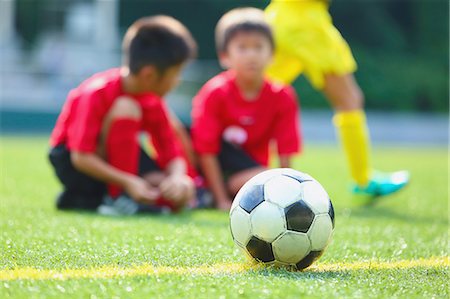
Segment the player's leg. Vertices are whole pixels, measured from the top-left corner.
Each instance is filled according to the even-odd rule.
[[[355,192],[361,191],[371,194],[388,194],[394,192],[404,186],[408,179],[407,173],[403,172],[390,174],[381,177],[383,183],[377,184],[378,188],[369,188],[375,180],[370,172],[369,149],[369,138],[363,106],[363,95],[352,74],[356,69],[356,63],[348,45],[339,32],[333,25],[325,3],[316,1],[312,2],[277,2],[268,7],[268,20],[272,22],[276,35],[277,47],[281,44],[281,49],[293,60],[298,60],[310,82],[315,88],[324,92],[336,112],[334,122],[340,139],[347,157],[352,176],[356,183]],[[270,73],[274,79],[278,78],[285,83],[289,83],[293,81],[291,73],[288,77],[283,75],[284,70],[282,64],[273,64],[278,70]],[[287,22],[288,16],[296,14],[295,22]],[[395,178],[395,183],[391,183]]]
[[[141,109],[137,101],[132,98],[126,96],[122,96],[115,101],[105,118],[102,129],[100,144],[100,153],[110,165],[128,173],[138,174],[139,157],[140,149],[138,139],[141,123],[142,113]],[[108,187],[108,191],[112,198],[119,196],[123,191],[121,187],[110,184]]]
[[[166,176],[159,167],[140,147],[138,138],[141,125],[142,112],[139,104],[133,98],[122,96],[116,100],[107,115],[104,122],[102,130],[101,147],[105,158],[108,163],[113,166],[127,172],[142,176],[151,186],[158,187]],[[119,207],[122,214],[132,214],[149,210],[154,211],[149,208],[144,208],[145,205],[135,203],[127,196],[123,192],[119,186],[109,185],[108,189],[111,199],[115,201],[112,208]],[[173,209],[177,209],[184,205],[184,201],[169,205],[170,201],[164,202],[162,198],[157,200],[156,205],[168,205]],[[107,211],[105,208],[101,211]]]
[[[108,195],[98,210],[101,214],[113,216],[122,215],[128,215],[140,213],[164,213],[169,212],[173,209],[157,201],[154,205],[138,203],[132,199],[125,193],[121,193],[120,195],[114,198]],[[157,187],[165,176],[155,161],[149,157],[145,151],[140,147],[139,168],[138,174],[146,180],[151,186]]]
[[[404,171],[384,174],[378,173],[372,173],[370,161],[370,139],[363,107],[363,95],[352,74],[342,75],[335,75],[329,74],[324,76],[324,86],[323,91],[329,101],[335,110],[333,121],[346,156],[352,177],[355,183],[354,190],[355,193],[363,193],[371,195],[386,195],[394,192],[404,187],[407,183],[409,179],[409,174]]]
[[[228,142],[222,142],[221,151],[218,156],[219,162],[226,179],[226,184],[227,190],[230,196],[234,197],[241,187],[252,177],[267,169],[267,168],[261,165],[252,158],[240,148]]]
[[[123,96],[116,99],[105,118],[102,129],[99,150],[99,154],[112,166],[129,173],[138,174],[140,146],[139,148],[138,136],[141,124],[142,113],[141,108],[136,100],[130,97]],[[120,186],[108,184],[108,196],[98,210],[99,213],[109,215],[128,215],[137,213],[140,205],[125,194]]]
[[[363,106],[363,95],[352,74],[344,75],[335,75],[329,74],[324,77],[324,86],[323,91],[335,111],[333,122],[336,128],[337,133],[346,155],[352,177],[358,185],[365,186],[368,182],[370,178],[369,155],[369,138]]]
[[[256,166],[251,168],[240,171],[230,176],[228,180],[227,186],[229,193],[234,197],[237,193],[246,182],[253,177],[258,174],[268,169],[265,167],[260,166]]]
[[[70,158],[70,152],[65,145],[58,145],[50,150],[49,159],[57,177],[63,186],[63,191],[57,196],[56,203],[56,207],[61,210],[79,209],[84,210],[94,210],[101,204],[103,197],[106,192],[106,188],[105,184],[82,173],[75,169]]]
[[[132,97],[122,96],[115,101],[106,116],[103,125],[98,150],[98,154],[104,158],[110,165],[127,172],[131,173],[138,174],[139,154],[140,150],[138,140],[138,136],[140,128],[142,113],[140,106]],[[108,194],[105,198],[102,205],[98,209],[98,213],[106,215],[127,215],[136,214],[139,209],[139,204],[123,193],[122,187],[110,184],[108,186]]]
[[[362,110],[364,105],[364,96],[353,75],[353,74],[336,75],[334,74],[324,74],[324,83],[323,92],[333,107],[335,111],[347,111]]]
[[[162,180],[164,175],[159,167],[140,147],[138,139],[141,125],[142,112],[139,104],[132,98],[123,96],[115,100],[103,123],[99,154],[104,157],[109,164],[121,170],[141,176],[148,181],[150,185],[157,187]],[[157,208],[158,204],[152,206],[137,203],[124,193],[121,187],[113,185],[108,185],[108,190],[109,196],[105,199],[104,204],[99,207],[98,211],[103,214],[112,215],[120,215],[133,214],[143,212],[162,212],[161,208]],[[153,175],[150,182],[149,174]],[[155,174],[159,181],[154,180]]]

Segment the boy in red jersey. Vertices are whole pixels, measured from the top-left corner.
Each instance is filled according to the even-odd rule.
[[[162,97],[176,85],[180,72],[186,61],[195,55],[196,44],[188,30],[175,19],[165,16],[156,16],[139,19],[129,28],[123,40],[123,64],[121,68],[111,69],[95,75],[70,92],[50,138],[51,148],[49,158],[64,189],[57,199],[57,209],[96,209],[103,214],[133,214],[151,206],[167,205],[174,210],[183,207],[195,194],[193,182],[186,174],[186,163],[181,154],[181,148],[169,122],[169,116]],[[141,148],[138,139],[140,131],[149,134],[157,155],[156,161],[152,160]]]
[[[264,78],[265,67],[271,62],[274,45],[271,29],[264,19],[263,11],[253,8],[233,9],[221,18],[216,28],[216,44],[220,62],[227,70],[208,81],[194,98],[192,116],[192,134],[194,149],[198,153],[200,166],[213,195],[218,208],[226,210],[230,208],[232,198],[246,181],[268,167],[270,143],[276,141],[281,167],[290,167],[290,157],[300,151],[300,140],[297,97],[292,87],[272,83]]]

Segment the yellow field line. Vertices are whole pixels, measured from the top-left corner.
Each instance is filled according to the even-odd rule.
[[[242,263],[225,263],[223,264],[218,264],[190,267],[180,267],[158,266],[147,264],[134,266],[127,268],[122,268],[115,266],[103,266],[98,268],[80,269],[63,269],[59,270],[49,269],[23,268],[0,270],[0,280],[4,281],[17,280],[46,280],[59,279],[57,280],[88,278],[103,278],[140,276],[144,275],[157,276],[169,274],[182,275],[203,275],[232,274],[250,271],[257,271],[264,268],[258,265],[254,266]],[[368,270],[401,269],[406,269],[422,267],[427,268],[450,267],[450,257],[433,257],[428,259],[394,261],[390,262],[366,261],[349,263],[319,264],[307,269],[306,272],[325,272],[334,271],[343,272],[347,271]]]

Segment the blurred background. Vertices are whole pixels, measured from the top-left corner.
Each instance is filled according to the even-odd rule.
[[[199,46],[199,59],[190,64],[184,72],[181,85],[167,97],[169,104],[185,123],[189,123],[190,102],[193,96],[204,82],[220,71],[214,47],[214,27],[220,17],[228,10],[236,7],[251,6],[263,8],[268,4],[268,0],[45,0],[0,0],[0,118],[2,134],[31,133],[49,133],[69,90],[95,72],[120,65],[120,41],[127,27],[139,17],[157,14],[168,14],[182,21],[191,31]],[[445,0],[369,0],[365,1],[347,0],[336,0],[331,3],[330,11],[336,26],[350,45],[359,66],[356,76],[365,94],[369,123],[374,142],[383,143],[397,142],[448,145],[449,73],[449,2]],[[330,117],[332,113],[321,94],[312,89],[303,76],[293,84],[300,96],[305,139],[320,142],[334,142],[334,135]]]

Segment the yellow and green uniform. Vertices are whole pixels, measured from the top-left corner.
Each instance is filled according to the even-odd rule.
[[[276,48],[273,64],[267,69],[267,74],[270,79],[288,84],[292,83],[300,74],[304,73],[316,89],[323,89],[325,81],[325,75],[329,74],[338,75],[344,75],[354,73],[357,66],[350,49],[348,45],[334,25],[328,11],[329,1],[325,0],[272,0],[271,4],[265,10],[267,20],[272,26],[274,33]],[[371,173],[369,158],[370,145],[364,110],[354,110],[352,111],[336,111],[333,121],[347,157],[351,174],[355,182],[353,192],[377,196],[391,194],[403,188],[409,182],[409,174],[406,170],[390,173]]]
[[[331,17],[328,11],[328,2],[317,0],[272,0],[271,4],[265,9],[266,19],[273,28],[276,46],[273,64],[268,68],[267,73],[270,78],[289,84],[297,78],[300,74],[304,73],[315,88],[322,89],[324,85],[324,74],[331,74],[342,75],[352,73],[356,70],[357,66],[350,49],[347,43],[332,23]]]
[[[295,80],[300,74],[304,73],[314,87],[321,90],[324,86],[324,78],[326,74],[343,75],[352,73],[356,70],[357,66],[350,49],[348,45],[334,25],[328,11],[329,1],[311,0],[272,0],[271,4],[265,10],[266,17],[273,29],[276,46],[274,60],[267,70],[267,75],[273,80],[288,84]],[[333,121],[346,154],[352,176],[355,182],[361,186],[367,185],[370,178],[369,155],[369,140],[365,116],[362,110],[354,111],[336,111]]]

